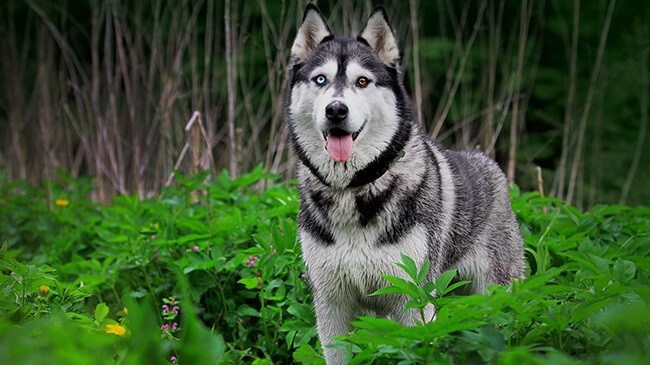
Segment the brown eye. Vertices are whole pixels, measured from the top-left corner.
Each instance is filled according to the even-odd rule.
[[[368,78],[361,76],[363,77],[359,77],[356,82],[356,86],[361,87],[359,88],[364,88],[369,85],[370,81]]]

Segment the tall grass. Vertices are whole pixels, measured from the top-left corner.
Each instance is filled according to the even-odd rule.
[[[282,2],[194,1],[185,0],[140,2],[112,1],[47,2],[10,0],[0,7],[0,166],[11,179],[28,179],[33,182],[54,178],[59,168],[74,176],[93,175],[98,183],[93,198],[104,202],[115,194],[134,193],[144,197],[156,194],[176,167],[185,173],[200,169],[246,171],[261,163],[271,171],[292,178],[295,161],[289,148],[282,115],[289,50],[306,1],[291,0]],[[498,159],[511,181],[534,190],[538,185],[537,166],[542,165],[542,190],[580,205],[610,200],[624,200],[635,192],[633,181],[643,174],[644,138],[638,138],[634,149],[622,149],[621,157],[634,167],[623,171],[624,180],[603,186],[604,175],[587,166],[586,158],[603,153],[602,128],[613,118],[596,100],[603,100],[613,81],[606,40],[609,24],[618,8],[613,0],[601,2],[599,19],[585,19],[585,9],[598,7],[552,0],[509,3],[504,0],[480,0],[460,3],[446,0],[436,2],[391,0],[384,2],[403,50],[403,59],[420,121],[430,134],[452,148],[481,150]],[[352,34],[361,28],[375,1],[319,3],[336,34]],[[552,37],[565,39],[566,69],[558,71],[551,88],[552,101],[539,96],[540,77],[548,90],[549,69],[544,58],[563,47],[545,40]],[[640,12],[641,23],[629,36],[641,40],[630,58],[647,57],[647,14]],[[647,77],[641,78],[637,108],[627,118],[647,121]],[[195,139],[183,128],[197,112],[204,131]],[[628,75],[642,72],[644,66],[639,63],[612,73]],[[181,154],[192,144],[192,159]],[[581,74],[585,67],[593,67],[593,74]],[[580,27],[589,21],[591,33]],[[594,40],[588,35],[600,33],[604,36]],[[638,128],[644,137],[648,128]]]

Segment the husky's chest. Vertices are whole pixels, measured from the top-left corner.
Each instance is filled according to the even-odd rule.
[[[401,261],[401,254],[406,254],[415,260],[420,266],[427,256],[427,235],[425,227],[415,226],[392,244],[381,244],[381,238],[389,227],[393,225],[396,218],[390,213],[393,203],[389,198],[378,211],[368,212],[359,206],[360,196],[350,193],[337,196],[318,209],[306,196],[301,207],[301,216],[312,215],[310,219],[301,219],[300,231],[304,260],[312,280],[317,287],[329,292],[364,297],[384,286],[385,282],[380,275],[384,274],[404,276],[395,263]],[[326,242],[313,230],[315,224],[321,225],[317,231],[324,231],[332,240]],[[368,222],[368,215],[372,215],[372,219]]]

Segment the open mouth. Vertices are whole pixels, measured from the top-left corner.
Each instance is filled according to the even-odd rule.
[[[331,136],[338,137],[342,137],[348,135],[350,135],[353,141],[355,141],[360,133],[361,129],[358,131],[351,134],[341,129],[337,128],[333,128],[333,129],[327,132],[322,132],[324,139],[326,140]]]
[[[333,128],[326,132],[323,132],[323,136],[326,142],[325,147],[331,158],[337,162],[345,162],[349,160],[354,146],[354,142],[365,126],[365,122],[358,131],[351,133],[339,128]]]

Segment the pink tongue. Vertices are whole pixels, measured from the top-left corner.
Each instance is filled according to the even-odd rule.
[[[338,162],[344,162],[348,160],[352,152],[353,146],[353,140],[351,135],[335,136],[329,135],[327,138],[326,148],[328,152],[333,159]]]

